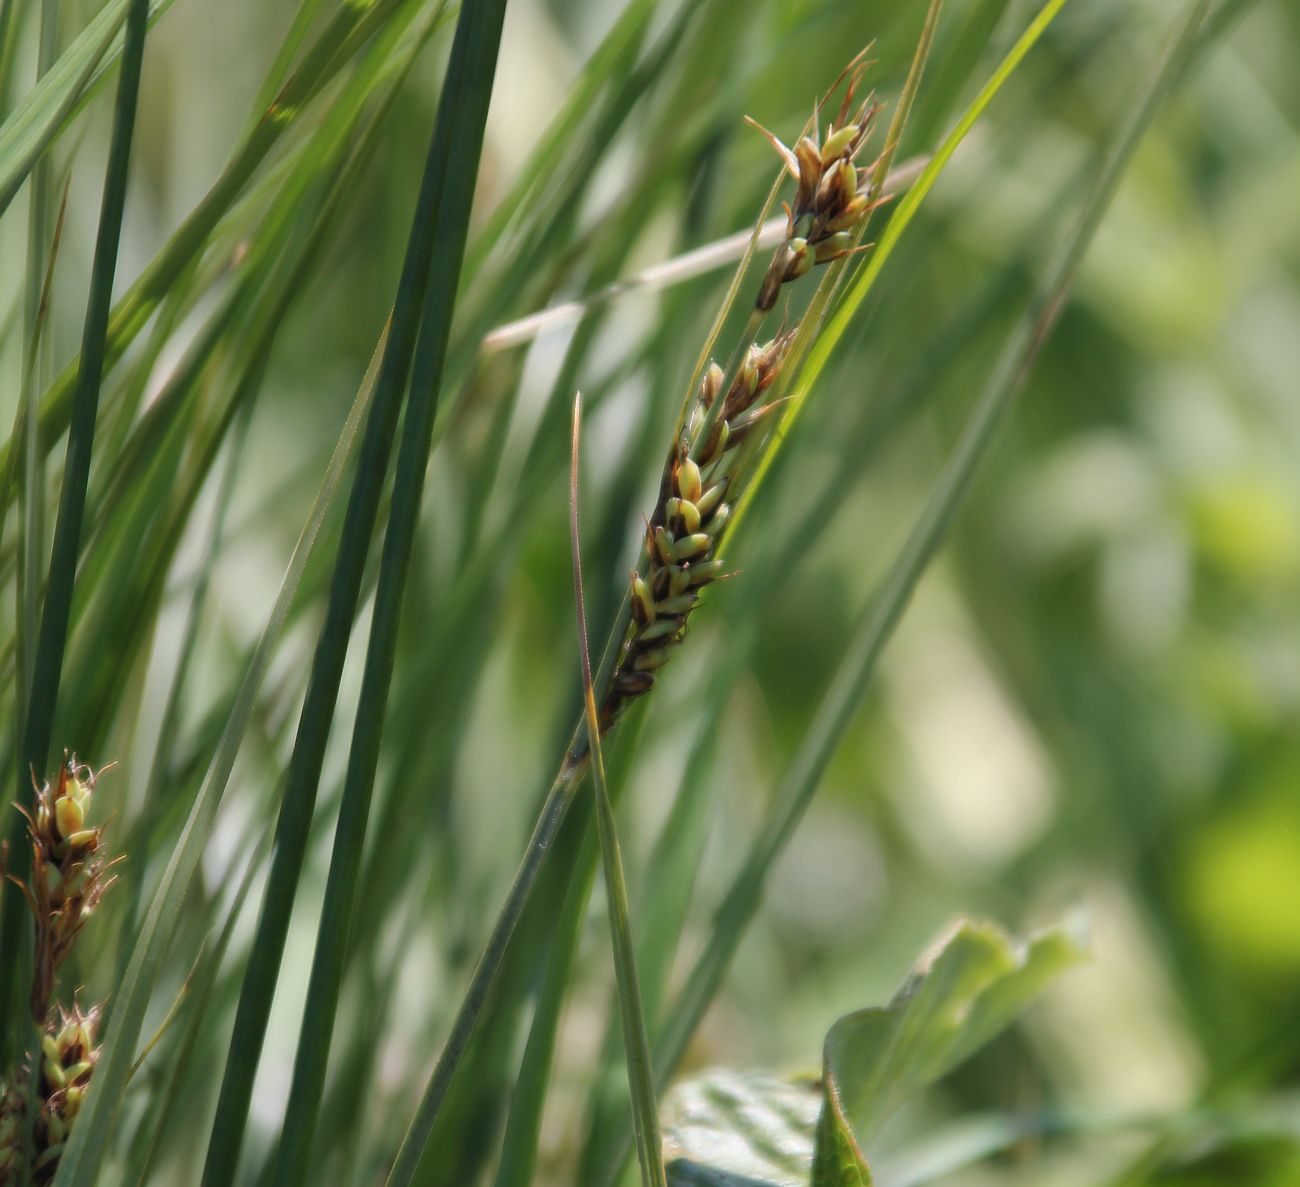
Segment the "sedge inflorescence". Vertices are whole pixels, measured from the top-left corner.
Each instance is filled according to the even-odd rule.
[[[56,784],[37,787],[34,809],[19,808],[27,818],[32,854],[31,880],[19,884],[28,899],[36,925],[35,968],[31,994],[32,1016],[39,1022],[44,1020],[59,967],[67,959],[81,930],[113,879],[106,874],[111,864],[104,857],[102,828],[90,826],[87,820],[94,790],[95,773],[72,758],[60,767]]]
[[[654,687],[656,670],[665,664],[681,641],[689,618],[705,586],[723,576],[723,562],[716,554],[719,537],[732,512],[725,495],[735,478],[734,465],[741,455],[738,448],[774,407],[760,401],[775,381],[794,336],[793,329],[760,346],[752,345],[733,382],[724,394],[725,373],[715,362],[707,370],[663,482],[663,495],[647,528],[648,575],[631,574],[632,626],[602,712],[603,728],[610,726],[626,703]]]
[[[765,398],[780,374],[798,330],[797,324],[763,344],[751,343],[732,377],[714,361],[707,369],[661,480],[659,500],[647,524],[645,566],[631,575],[631,620],[600,715],[602,733],[610,727],[629,703],[649,691],[681,641],[703,588],[726,574],[717,547],[733,510],[727,496],[738,493],[752,451],[738,449],[781,401]],[[855,107],[854,96],[865,67],[854,64],[837,114],[820,134],[820,109],[815,110],[810,132],[789,149],[775,135],[760,128],[780,154],[797,187],[793,202],[786,204],[787,232],[763,277],[752,325],[775,307],[781,289],[820,265],[864,249],[853,245],[863,222],[886,198],[873,193],[869,179],[876,166],[858,167],[855,159],[869,137],[880,106],[872,95]]]
[[[37,786],[32,807],[17,806],[27,819],[31,856],[30,874],[24,880],[10,873],[9,878],[25,896],[35,921],[34,963],[29,1002],[38,1040],[37,1049],[29,1053],[25,1063],[0,1080],[0,1187],[25,1182],[44,1184],[53,1180],[66,1141],[90,1083],[97,1056],[95,1034],[101,1008],[51,1006],[58,974],[113,878],[108,874],[114,863],[105,857],[103,829],[88,822],[97,775],[73,756],[62,763],[55,781]]]
[[[76,1005],[69,1011],[61,1007],[52,1013],[42,1030],[39,1052],[0,1093],[0,1185],[19,1181],[24,1124],[31,1077],[35,1074],[35,1123],[32,1136],[33,1155],[31,1181],[37,1185],[52,1181],[70,1131],[83,1102],[97,1058],[96,1030],[100,1012],[98,1007],[85,1011]]]
[[[884,196],[871,196],[869,186],[875,163],[859,168],[856,157],[871,134],[875,117],[882,107],[871,94],[855,111],[852,102],[864,68],[858,67],[850,78],[839,111],[819,138],[819,111],[814,111],[811,134],[802,136],[791,149],[773,134],[754,122],[777,151],[797,186],[794,202],[783,204],[787,214],[786,238],[776,249],[757,296],[756,307],[762,313],[774,308],[783,285],[798,279],[817,265],[828,263],[860,249],[854,247],[855,231],[871,211],[888,199]]]

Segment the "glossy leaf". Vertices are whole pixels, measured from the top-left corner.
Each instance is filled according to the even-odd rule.
[[[1019,945],[994,924],[963,921],[922,960],[886,1006],[865,1009],[839,1018],[826,1035],[821,1079],[714,1071],[675,1086],[664,1104],[665,1151],[669,1161],[669,1183],[678,1187],[802,1187],[811,1180],[812,1187],[868,1187],[873,1182],[866,1151],[884,1118],[902,1102],[920,1094],[1004,1029],[1051,981],[1081,959],[1085,948],[1074,930],[1055,927]]]

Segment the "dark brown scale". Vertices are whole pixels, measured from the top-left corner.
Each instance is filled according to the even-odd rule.
[[[616,690],[623,694],[635,696],[647,692],[654,686],[655,678],[653,673],[631,670],[619,671],[615,679],[614,685]]]

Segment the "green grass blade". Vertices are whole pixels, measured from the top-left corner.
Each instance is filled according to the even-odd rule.
[[[447,1038],[406,1133],[385,1187],[411,1187],[422,1153],[437,1120],[453,1078],[470,1043],[477,1023],[502,966],[516,927],[584,776],[586,763],[565,761],[551,784],[525,849],[525,853],[494,924],[488,941],[470,977],[470,983],[458,1007]]]
[[[35,380],[48,338],[48,318],[52,296],[54,271],[63,232],[67,207],[66,186],[44,265],[44,273],[29,329],[13,435],[16,440],[20,432],[24,444],[21,506],[16,544],[14,657],[15,675],[13,727],[14,753],[21,752],[39,621],[40,568],[43,561],[45,482],[44,469],[36,450],[35,427],[37,385]],[[0,505],[6,504],[19,458],[15,452],[4,474]]]
[[[297,1185],[307,1180],[354,913],[364,844],[398,639],[398,628],[428,464],[428,457],[462,262],[505,9],[505,0],[463,9],[441,98],[429,159],[443,166],[426,224],[439,228],[432,250],[426,287],[430,293],[412,365],[411,398],[405,419],[357,715],[292,1081],[275,1173],[276,1184]]]
[[[50,143],[62,129],[68,116],[76,107],[96,70],[109,51],[127,16],[132,0],[111,0],[95,16],[0,127],[0,215],[6,210],[17,192]],[[149,14],[151,20],[167,8],[172,0],[153,0]]]
[[[583,321],[569,346],[547,398],[541,422],[531,439],[498,531],[478,538],[472,561],[463,568],[430,649],[445,665],[467,674],[481,670],[483,653],[500,600],[502,577],[512,569],[519,545],[518,536],[539,504],[539,495],[565,448],[564,423],[568,394],[574,390],[574,378],[588,355],[603,317],[599,314]],[[576,905],[577,918],[564,914],[563,937],[546,947],[547,987],[534,1012],[529,1038],[529,1051],[509,1102],[509,1120],[497,1180],[501,1184],[532,1180],[531,1162],[547,1073],[538,1066],[549,1063],[551,1042],[541,1036],[548,1017],[557,1019],[567,982],[568,959],[558,953],[559,948],[576,942],[583,909]],[[471,1059],[426,1144],[425,1162],[462,1138],[456,1124],[457,1099],[487,1092],[483,1085],[496,1069]],[[525,971],[520,978],[521,989],[507,976],[493,999],[493,1028],[509,1029],[510,1013],[531,990],[533,975]],[[613,277],[628,255],[629,236],[613,234],[590,270],[593,278]],[[455,731],[457,708],[472,696],[472,687],[460,682],[450,703],[438,703],[425,710],[425,715],[436,715],[445,731]],[[395,796],[385,807],[390,823],[401,819],[401,811],[418,811],[418,803]],[[550,919],[554,916],[539,901],[545,894],[532,897],[531,918]],[[527,965],[528,957],[515,948],[513,966]],[[452,650],[462,640],[472,640],[475,651]],[[483,491],[481,475],[469,481],[471,488]],[[596,852],[593,839],[589,861],[594,874]],[[555,888],[553,902],[558,907],[564,888]],[[557,844],[566,845],[564,832]]]
[[[459,1006],[405,1138],[389,1183],[410,1182],[437,1122],[450,1089],[502,967],[516,927],[534,892],[539,874],[546,865],[569,808],[585,774],[583,727],[579,722],[538,815],[523,856]],[[611,101],[591,140],[597,148],[603,148],[603,138],[612,135],[626,116],[632,100],[671,56],[666,52],[674,46],[682,28],[680,17],[664,36],[650,62],[634,71]],[[557,212],[546,208],[545,231],[534,236],[533,253],[552,250],[551,244],[574,215],[566,201]],[[488,329],[501,298],[486,302],[486,322],[470,340],[476,347],[478,334]],[[530,270],[517,262],[507,281],[510,293],[518,291],[517,276]],[[601,664],[603,670],[612,667],[612,644]]]
[[[676,1003],[658,1051],[660,1084],[670,1075],[716,989],[761,898],[767,874],[803,814],[871,676],[884,645],[897,624],[922,573],[939,548],[997,428],[1059,317],[1078,265],[1107,208],[1132,153],[1196,43],[1196,35],[1209,4],[1202,0],[1188,17],[1141,98],[1111,144],[1075,224],[1006,345],[959,442],[878,595],[867,606],[770,811],[716,917],[712,938]],[[612,1172],[596,1182],[612,1182]]]
[[[448,173],[457,164],[438,154],[441,145],[435,137],[426,163],[394,310],[392,327],[343,530],[323,626],[318,639],[279,815],[275,854],[237,1012],[203,1176],[204,1187],[224,1187],[234,1180],[254,1079],[269,1016],[316,799],[318,784],[367,558],[429,278],[434,239],[440,233],[433,220]],[[467,20],[463,9],[458,32]]]
[[[942,0],[931,0],[904,84],[890,121],[882,151],[876,163],[868,189],[868,195],[873,198],[883,193],[885,184],[909,120],[933,46],[937,32]]]
[[[389,1184],[410,1181],[439,1116],[453,1079],[465,1056],[476,1027],[505,960],[516,926],[533,896],[539,876],[554,849],[554,844],[586,770],[586,750],[583,724],[580,720],[572,735],[562,763],[543,802],[520,863],[484,949],[471,974],[468,985],[405,1139]],[[611,632],[601,663],[600,683],[609,678],[623,631],[618,625]],[[757,237],[757,226],[724,305],[730,308]],[[622,119],[626,103],[620,102],[611,112],[606,122],[612,129]],[[675,45],[681,28],[670,30],[660,47],[659,62],[663,62],[663,48]],[[563,211],[550,225],[562,225]],[[700,370],[707,360],[707,352],[701,352]],[[626,596],[619,615],[627,614]],[[715,334],[721,326],[721,316],[715,322]],[[773,186],[769,201],[774,200],[777,186]]]
[[[114,1017],[96,1066],[95,1092],[88,1094],[59,1167],[55,1187],[89,1187],[94,1183],[108,1144],[110,1128],[134,1058],[134,1051],[155,981],[164,962],[215,819],[215,815],[249,723],[253,709],[328,514],[351,459],[362,422],[370,409],[387,338],[385,333],[359,391],[292,556],[273,607],[236,694],[201,787],[142,922],[131,960],[114,996]]]
[[[578,509],[581,414],[581,394],[574,401],[570,490],[570,533],[585,713],[590,751],[597,829],[608,898],[609,919],[630,1092],[633,1104],[634,1131],[643,1187],[666,1187],[654,1077],[637,972],[629,902],[613,811],[607,785],[600,736],[600,724],[592,675],[583,587]]]
[[[211,318],[148,411],[122,455],[105,501],[102,521],[83,569],[82,588],[106,587],[95,610],[101,629],[88,622],[82,632],[91,639],[113,630],[121,640],[143,639],[163,596],[170,566],[209,471],[239,409],[256,398],[265,366],[293,304],[311,291],[308,279],[343,203],[365,166],[376,139],[367,133],[383,116],[402,74],[392,80],[382,104],[365,106],[360,99],[371,90],[373,71],[382,74],[388,40],[402,38],[405,21],[394,21],[347,86],[358,93],[357,103],[341,103],[332,111],[319,132],[320,165],[313,185],[296,175],[286,185],[265,228],[280,250],[253,250],[245,262],[245,274]],[[187,412],[197,404],[205,377],[220,363],[222,343],[238,342],[247,361],[222,389],[230,388],[210,430],[192,436],[186,477],[177,489],[165,471],[166,459],[186,445]],[[77,735],[88,748],[109,723],[104,707],[114,704],[115,657],[91,647],[76,668],[82,710]],[[437,25],[433,10],[403,54],[408,67],[424,35]],[[154,508],[167,507],[166,517],[154,524]],[[356,120],[369,107],[375,107],[360,124]],[[144,548],[135,543],[147,535]]]
[[[346,4],[314,42],[279,93],[277,107],[260,113],[252,131],[240,142],[226,167],[168,242],[117,303],[109,323],[108,363],[114,363],[143,329],[164,297],[175,295],[175,285],[205,249],[224,218],[230,213],[260,166],[291,129],[301,123],[310,103],[339,71],[349,56],[413,0],[377,0],[364,8]],[[43,396],[40,429],[41,444],[48,449],[67,428],[77,364],[75,359]],[[0,461],[4,461],[13,443],[5,443]]]
[[[577,860],[585,875],[572,879],[555,922],[542,980],[512,1096],[494,1186],[507,1187],[534,1181],[543,1110],[554,1063],[555,1039],[565,999],[573,976],[573,963],[579,946],[597,860],[594,844],[584,844]]]
[[[588,118],[599,93],[612,80],[618,81],[632,69],[656,8],[656,0],[631,0],[584,68],[581,77],[566,99],[564,106],[532,151],[528,164],[511,190],[500,202],[467,252],[466,271],[471,275],[477,272],[504,234],[520,217],[536,190],[544,186],[566,146],[572,142],[584,119]]]
[[[231,902],[227,917],[211,949],[206,951],[187,1008],[189,1015],[157,1118],[152,1127],[152,1137],[141,1161],[136,1187],[148,1187],[153,1166],[168,1138],[175,1136],[170,1116],[180,1103],[185,1079],[205,1025],[210,1024],[209,1009],[219,972],[256,875],[269,849],[270,831],[265,830],[261,841],[255,847]]]
[[[990,45],[994,32],[1008,9],[1008,0],[978,0],[954,13],[947,35],[941,38],[934,54],[930,81],[910,120],[911,131],[917,143],[932,143],[941,134],[943,125],[981,57]]]
[[[241,464],[254,405],[250,402],[242,406],[217,495],[210,532],[201,567],[192,591],[175,666],[159,720],[158,734],[142,802],[149,805],[157,802],[172,771],[183,703],[214,569],[221,551],[227,518]],[[144,893],[142,879],[134,878],[127,889],[128,901],[122,933],[128,936],[135,934],[137,918]],[[134,844],[132,855],[138,867],[145,868],[149,850],[149,833]],[[121,981],[129,954],[124,948],[116,981]],[[229,937],[224,937],[221,946],[222,952]]]
[[[321,0],[301,0],[289,30],[280,45],[259,90],[251,111],[250,122],[246,130],[250,133],[255,123],[274,101],[277,93],[287,80],[294,60],[306,39],[309,30],[320,9]]]
[[[714,664],[708,688],[702,700],[705,707],[694,724],[695,736],[672,808],[650,854],[643,879],[645,903],[637,945],[638,963],[648,1018],[658,1021],[672,965],[687,919],[698,872],[702,865],[713,812],[713,766],[721,735],[726,696],[748,658],[758,614],[740,615],[723,659]],[[602,1061],[603,1070],[593,1089],[581,1162],[581,1182],[595,1181],[596,1169],[608,1163],[612,1147],[621,1141],[628,1101],[607,1068],[619,1053],[615,1027],[609,1025]],[[750,573],[748,578],[769,597],[776,584],[763,579],[777,566],[768,564],[761,573]]]
[[[123,217],[148,14],[146,0],[134,0],[127,16],[125,49],[116,103],[82,341],[82,362],[78,376],[44,606],[36,647],[23,748],[19,758],[18,788],[25,789],[28,770],[44,771],[50,748],[73,593],[101,383],[104,371],[106,334]],[[0,1003],[17,1004],[21,995],[19,979],[27,963],[19,957],[20,937],[24,934],[23,901],[11,888],[0,907]],[[14,875],[23,878],[27,869],[27,847],[22,844],[21,818],[9,829]],[[10,1050],[21,1009],[4,1010],[7,1029],[0,1037],[0,1051]]]
[[[3,118],[6,109],[14,55],[15,44],[17,40],[19,7],[15,0],[4,0],[0,7],[0,118]]]
[[[50,338],[43,333],[52,285],[52,263],[57,251],[58,230],[50,241],[51,161],[43,154],[33,170],[29,197],[25,326],[30,346],[20,389],[23,423],[22,527],[18,553],[17,669],[18,675],[16,729],[24,729],[27,691],[31,687],[46,520],[44,465],[38,454],[37,425],[39,392],[43,389],[50,352]],[[50,0],[42,0],[37,69],[38,80],[46,74],[56,60],[58,43],[58,6]],[[61,228],[66,203],[66,190],[58,221]]]
[[[562,853],[550,866],[551,887],[544,884],[531,906],[532,914],[553,920],[553,937],[547,951],[525,1049],[510,1106],[495,1182],[498,1187],[533,1181],[543,1112],[561,1013],[569,987],[589,897],[600,858],[597,839],[585,819],[570,819],[568,830],[582,834],[583,842],[575,853]],[[581,321],[558,374],[551,397],[561,405],[588,355],[591,344],[604,316],[599,307]],[[608,527],[594,538],[609,535],[620,541],[641,492],[636,469],[629,466],[630,488],[620,497],[605,497]],[[626,786],[629,763],[646,715],[638,713],[634,722],[621,728],[613,754],[614,787]],[[530,481],[519,483],[518,498],[506,520],[512,523],[522,522],[528,514]],[[544,456],[542,432],[535,433],[523,473],[529,478]],[[647,992],[644,966],[637,966],[646,1017],[653,1017],[654,1008]],[[608,268],[615,272],[626,256],[625,248],[614,247]],[[618,1069],[611,1066],[622,1057],[622,1047],[610,1061],[612,1076],[619,1077]],[[611,1028],[618,1034],[618,1010],[611,1010]],[[653,896],[646,896],[647,909],[654,909]],[[632,441],[644,440],[643,433],[634,433]],[[616,594],[621,595],[625,585],[620,580]],[[598,282],[603,268],[592,272]],[[662,333],[671,338],[671,326]],[[559,911],[546,908],[553,902]]]

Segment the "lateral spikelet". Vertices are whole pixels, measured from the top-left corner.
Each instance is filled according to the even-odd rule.
[[[98,1007],[85,1011],[75,1005],[72,1010],[56,1009],[42,1029],[40,1049],[30,1056],[25,1066],[0,1091],[0,1187],[10,1187],[19,1183],[27,1102],[30,1098],[35,1107],[35,1123],[32,1135],[32,1183],[42,1185],[52,1181],[72,1127],[84,1099],[98,1055],[95,1034],[100,1012]],[[29,1086],[33,1073],[36,1077],[36,1093],[29,1098]]]
[[[710,364],[661,485],[662,496],[647,527],[648,574],[631,574],[632,622],[601,715],[602,730],[608,730],[628,703],[653,688],[657,672],[670,658],[682,639],[689,618],[704,587],[724,575],[723,561],[716,554],[717,541],[732,511],[726,499],[742,443],[774,406],[760,401],[775,380],[796,332],[792,328],[763,345],[753,345],[728,390],[723,394],[724,373],[716,363]]]

